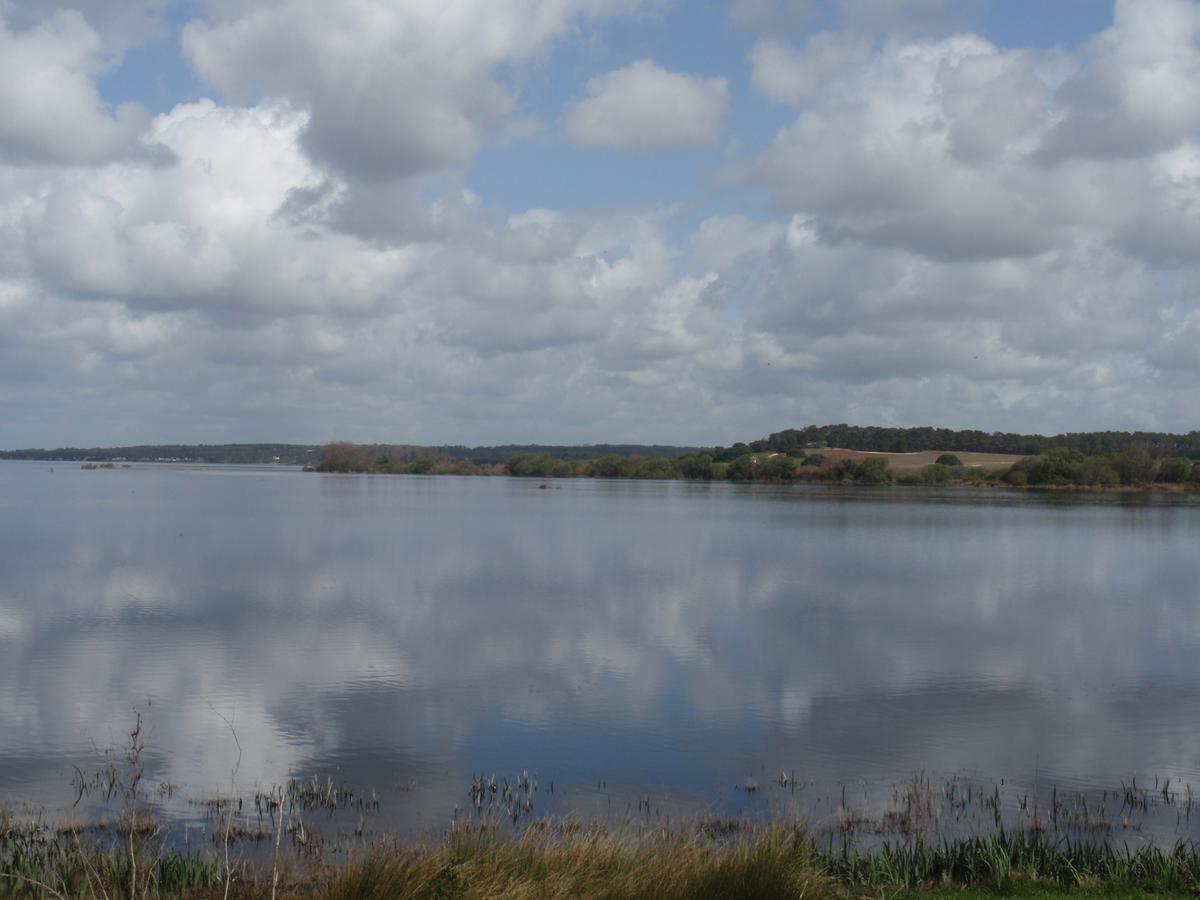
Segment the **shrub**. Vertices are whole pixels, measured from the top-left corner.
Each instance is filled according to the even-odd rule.
[[[436,461],[432,456],[418,456],[408,466],[408,472],[415,474],[429,474],[434,468]]]
[[[622,476],[624,471],[624,459],[614,454],[609,454],[592,461],[589,467],[589,474],[594,477],[605,478],[617,478]]]
[[[957,467],[962,466],[962,462],[957,455],[949,453],[944,453],[939,456],[936,461],[936,464],[951,467]]]
[[[1090,457],[1079,466],[1078,483],[1093,486],[1114,486],[1120,483],[1120,479],[1110,460],[1102,457]]]
[[[694,456],[683,457],[678,464],[680,473],[683,478],[693,480],[708,480],[713,478],[714,463],[711,456],[707,454],[699,454]]]
[[[1158,480],[1163,482],[1176,484],[1186,482],[1192,479],[1193,469],[1193,464],[1190,459],[1182,458],[1173,458],[1164,461],[1161,465],[1158,474]]]
[[[754,463],[753,458],[749,455],[744,455],[738,457],[727,464],[726,473],[728,479],[734,481],[748,481],[753,479],[754,475]]]
[[[795,463],[790,457],[780,454],[761,461],[756,467],[754,473],[755,480],[772,482],[791,481],[795,474]]]
[[[880,484],[889,483],[892,479],[892,474],[888,468],[888,461],[880,457],[872,457],[865,460],[860,464],[858,476],[856,480],[864,484]]]
[[[1087,457],[1081,452],[1072,448],[1062,447],[1054,447],[1030,462],[1028,466],[1028,485],[1062,485],[1079,483],[1080,469]]]
[[[925,466],[921,469],[917,479],[920,483],[927,484],[945,484],[950,482],[953,477],[953,473],[951,469],[948,465],[939,462]]]
[[[1113,464],[1122,484],[1129,485],[1149,482],[1153,480],[1155,464],[1148,451],[1141,446],[1128,449],[1113,459]]]

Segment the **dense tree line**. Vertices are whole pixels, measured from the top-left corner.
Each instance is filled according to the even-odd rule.
[[[772,451],[792,454],[811,448],[824,447],[891,452],[945,451],[1037,455],[1057,447],[1074,449],[1090,456],[1125,452],[1136,447],[1146,448],[1155,458],[1186,457],[1200,460],[1200,430],[1184,434],[1111,431],[1061,434],[1049,436],[934,428],[929,427],[895,428],[838,424],[789,429],[771,434],[768,438],[715,451],[715,458],[732,458],[745,453]]]
[[[324,446],[317,471],[381,473],[481,475],[500,475],[544,479],[581,477],[627,479],[662,479],[782,484],[796,483],[891,484],[913,485],[990,484],[1037,488],[1138,486],[1156,483],[1200,485],[1200,463],[1181,456],[1156,460],[1145,447],[1136,446],[1122,452],[1091,456],[1073,448],[1058,447],[1021,460],[1009,468],[965,467],[954,453],[941,454],[936,462],[918,469],[892,470],[886,457],[848,458],[802,450],[750,452],[719,461],[710,453],[694,453],[678,457],[606,454],[590,460],[561,459],[548,453],[517,454],[500,463],[481,466],[468,460],[423,455],[410,459],[394,459],[379,447],[336,442]]]
[[[0,451],[0,459],[96,462],[147,462],[170,461],[211,464],[259,464],[306,465],[318,460],[320,449],[317,445],[272,444],[226,444],[222,445],[143,445],[101,448],[24,449],[11,451]]]

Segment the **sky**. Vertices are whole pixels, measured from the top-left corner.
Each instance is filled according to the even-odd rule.
[[[837,422],[1053,433],[1075,430],[1196,430],[1200,403],[1200,0],[321,0],[0,0],[0,447],[335,440],[452,444],[630,442],[711,445],[752,439],[783,428]]]

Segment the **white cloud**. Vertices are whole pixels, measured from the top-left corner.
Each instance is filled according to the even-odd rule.
[[[196,63],[245,105],[208,100],[182,104],[111,141],[117,121],[101,106],[80,108],[82,167],[61,150],[75,140],[67,131],[0,165],[0,443],[350,438],[475,443],[510,439],[730,441],[796,422],[828,419],[1052,430],[1120,426],[1179,427],[1200,397],[1194,385],[1200,262],[1200,135],[1188,115],[1186,85],[1153,108],[1134,101],[1137,85],[1181,85],[1198,51],[1183,38],[1192,8],[1170,0],[1121,5],[1113,29],[1076,51],[1005,49],[978,35],[870,38],[853,29],[816,35],[792,47],[774,35],[752,51],[753,85],[793,117],[758,158],[737,166],[774,207],[738,182],[709,202],[668,207],[656,196],[622,212],[498,207],[487,174],[390,177],[466,165],[480,141],[520,120],[519,72],[594,17],[619,11],[600,3],[503,4],[492,32],[423,4],[322,4],[280,0],[251,8],[229,2],[187,32]],[[564,123],[593,102],[600,143],[644,149],[721,138],[728,90],[721,80],[679,75],[645,62],[598,77]],[[68,13],[8,28],[30,70],[60,57],[87,93],[114,53],[91,19]],[[1091,108],[1157,121],[1140,144],[1056,143]],[[150,167],[131,154],[129,140],[169,151],[175,163]],[[707,104],[654,94],[653,84],[711,94]],[[504,102],[477,116],[470,101],[496,91]],[[462,125],[462,143],[434,127],[443,119]],[[1149,49],[1164,28],[1161,66]],[[564,156],[590,177],[586,155]],[[595,70],[590,59],[555,72]],[[341,125],[339,103],[358,111]]]
[[[1116,0],[1113,26],[1092,40],[1073,77],[1063,84],[1057,97],[1060,107],[1038,153],[1045,162],[1056,162],[1075,157],[1091,158],[1136,157],[1177,146],[1200,131],[1200,5],[1190,0]]]
[[[711,78],[671,72],[643,59],[623,68],[594,77],[587,84],[587,97],[571,104],[566,110],[564,128],[571,141],[580,146],[639,151],[663,150],[675,147],[713,144],[720,141],[729,109],[727,80],[723,77]]]
[[[0,158],[32,162],[94,163],[122,157],[164,160],[161,151],[139,139],[151,119],[148,111],[139,105],[126,103],[111,111],[96,90],[95,78],[113,64],[101,38],[79,11],[61,10],[18,31],[7,23],[8,6],[0,6]]]
[[[433,0],[415,0],[401,4],[367,0],[333,4],[318,0],[271,0],[247,8],[239,4],[219,7],[214,21],[194,21],[183,30],[183,49],[202,79],[234,98],[284,97],[312,114],[304,132],[304,146],[315,158],[332,164],[344,173],[382,180],[468,164],[484,140],[518,127],[519,92],[496,72],[502,66],[527,64],[581,22],[623,13],[643,5],[643,0],[467,0],[449,5]]]

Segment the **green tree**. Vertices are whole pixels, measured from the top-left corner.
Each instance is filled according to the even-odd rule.
[[[889,470],[889,465],[887,459],[882,457],[870,457],[861,462],[856,480],[864,484],[884,484],[892,481],[892,474]]]
[[[415,458],[408,466],[408,471],[413,474],[427,474],[431,472],[437,462],[432,456],[424,455]]]
[[[604,478],[617,478],[623,475],[623,460],[619,455],[609,454],[600,457],[592,462],[589,467],[589,472],[593,477]]]
[[[936,464],[952,467],[958,467],[963,465],[960,459],[957,455],[949,453],[942,453],[936,460]]]
[[[1191,480],[1194,465],[1190,459],[1176,457],[1163,461],[1158,471],[1158,480],[1168,483],[1179,484]]]
[[[738,456],[727,464],[726,473],[726,477],[732,481],[749,481],[753,479],[754,475],[754,464],[753,459],[749,454]]]
[[[1155,466],[1154,461],[1144,446],[1135,446],[1124,451],[1114,458],[1113,465],[1123,485],[1130,485],[1146,483],[1152,481],[1154,477]]]
[[[763,459],[755,467],[753,476],[756,481],[775,482],[791,482],[795,476],[795,462],[788,455],[779,454],[769,458]]]
[[[1104,457],[1089,457],[1080,465],[1077,478],[1079,484],[1091,486],[1114,486],[1120,483],[1119,475],[1113,466],[1112,461]]]
[[[1047,451],[1028,464],[1028,485],[1066,485],[1079,483],[1080,469],[1086,458],[1084,454],[1078,450],[1066,447],[1055,447]]]
[[[714,463],[712,457],[708,454],[697,454],[697,455],[684,457],[679,460],[679,469],[682,477],[692,480],[711,480],[713,476]]]
[[[949,483],[953,478],[953,474],[949,466],[940,462],[925,466],[920,471],[918,478],[919,483],[937,485]]]

